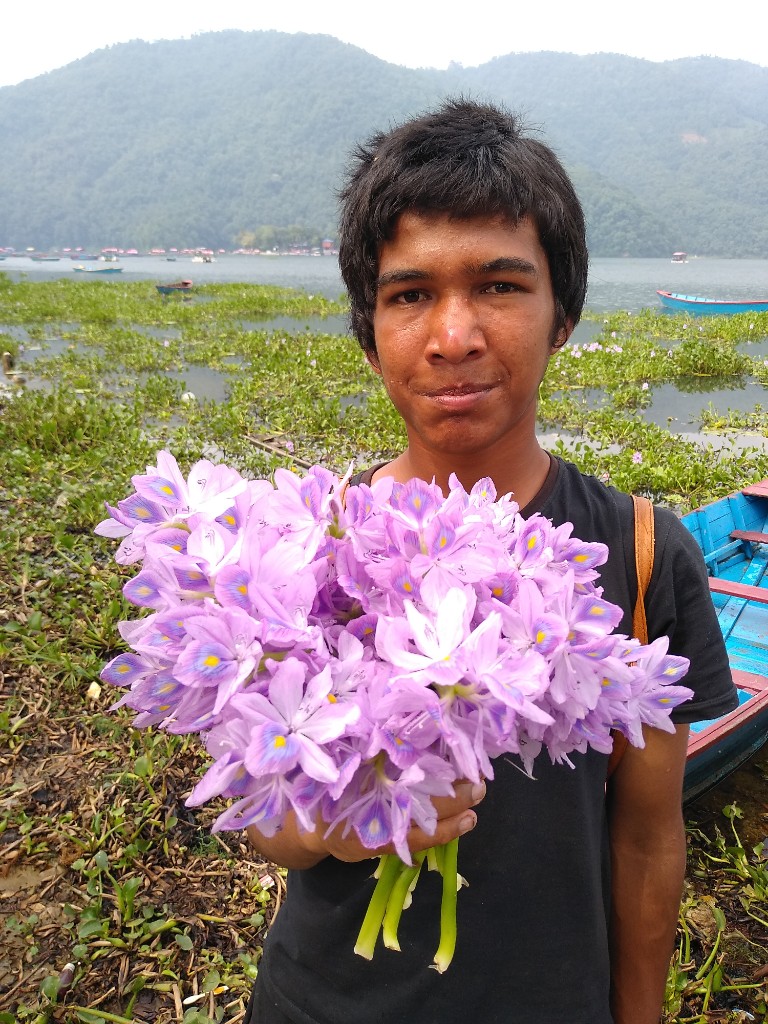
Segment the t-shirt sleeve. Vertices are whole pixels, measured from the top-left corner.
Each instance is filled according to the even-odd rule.
[[[689,673],[679,682],[694,691],[694,696],[673,711],[672,720],[677,723],[686,723],[718,717],[738,707],[738,697],[733,682],[724,641],[710,593],[703,555],[691,534],[671,511],[657,507],[655,511],[656,546],[653,572],[646,597],[646,610],[649,635],[652,639],[665,634],[670,638],[669,653],[686,657],[690,662]]]

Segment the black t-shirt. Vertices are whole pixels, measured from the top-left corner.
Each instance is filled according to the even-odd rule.
[[[264,999],[294,1024],[465,1024],[468,1020],[499,1024],[610,1024],[607,923],[609,899],[608,840],[604,800],[607,756],[592,751],[571,756],[575,767],[552,765],[545,752],[534,762],[534,780],[526,776],[512,757],[498,758],[474,827],[459,843],[459,870],[469,883],[458,895],[458,939],[454,961],[443,976],[429,969],[439,936],[440,884],[435,872],[422,872],[411,907],[403,913],[399,931],[401,953],[378,946],[372,962],[354,955],[353,946],[373,889],[372,861],[348,865],[329,857],[310,870],[289,872],[287,897],[267,937],[258,980]],[[703,559],[692,537],[669,510],[655,509],[656,555],[646,602],[649,637],[670,636],[670,652],[688,657],[692,667],[683,682],[695,691],[695,698],[675,710],[673,718],[680,723],[715,717],[737,706],[722,637],[709,593]],[[523,513],[539,511],[558,524],[570,520],[576,538],[607,543],[611,553],[600,574],[605,598],[626,610],[618,631],[629,634],[636,590],[632,499],[557,459],[542,490]]]

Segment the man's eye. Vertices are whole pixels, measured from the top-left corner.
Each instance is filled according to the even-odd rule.
[[[418,302],[422,294],[419,290],[414,289],[403,292],[398,295],[397,300],[402,303],[407,304]]]
[[[486,291],[492,294],[505,294],[513,292],[517,290],[516,286],[510,282],[495,282],[486,288]]]

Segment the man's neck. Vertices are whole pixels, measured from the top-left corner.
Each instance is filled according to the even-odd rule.
[[[468,492],[480,478],[489,477],[493,480],[499,495],[511,492],[521,508],[528,504],[540,490],[546,479],[550,465],[550,457],[534,437],[533,443],[527,446],[525,451],[509,452],[502,460],[496,452],[492,458],[478,457],[477,453],[470,455],[448,455],[434,458],[413,445],[374,475],[374,480],[380,476],[394,476],[400,483],[416,477],[431,482],[433,478],[446,494],[450,475],[454,473]]]

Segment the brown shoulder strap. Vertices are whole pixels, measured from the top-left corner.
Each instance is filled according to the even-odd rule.
[[[655,535],[653,505],[647,498],[633,495],[634,515],[634,540],[637,583],[637,596],[633,614],[633,635],[645,645],[648,641],[648,635],[645,604],[645,598],[652,574],[655,548]],[[609,779],[618,765],[628,745],[628,741],[624,733],[613,731],[613,747],[609,760],[607,772]]]
[[[648,637],[645,607],[645,598],[652,574],[655,548],[655,534],[653,504],[646,498],[633,495],[635,540],[635,558],[638,589],[633,618],[633,632],[635,637],[645,644],[648,642]]]

